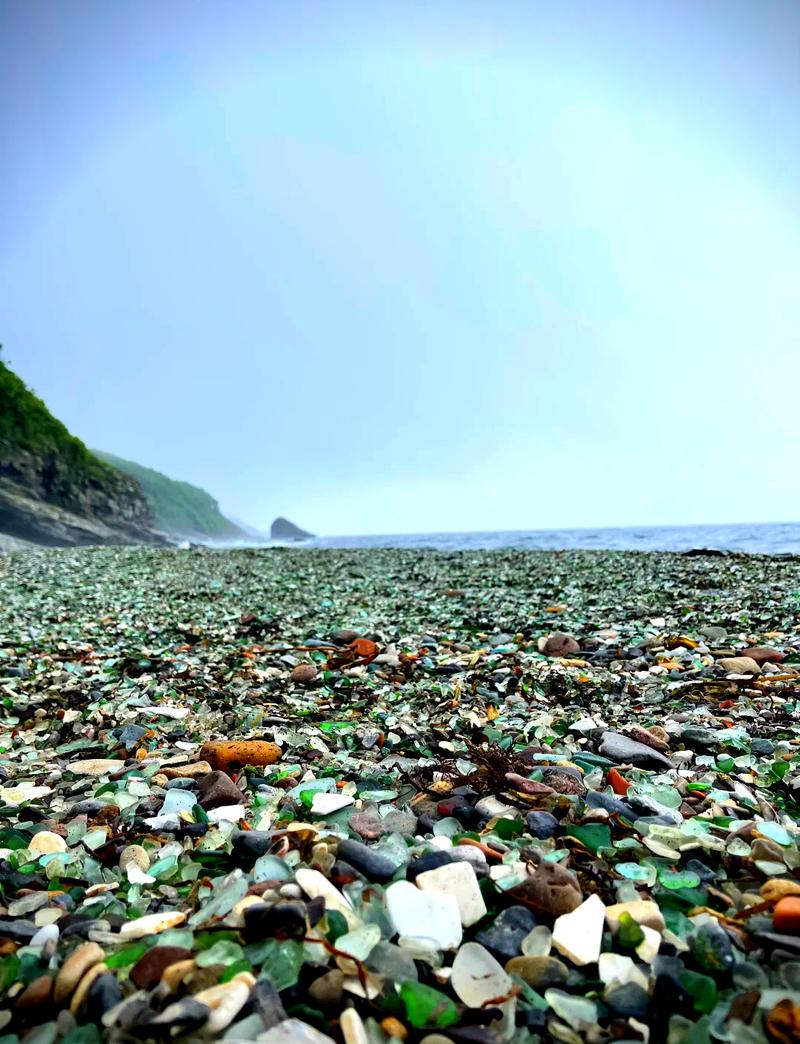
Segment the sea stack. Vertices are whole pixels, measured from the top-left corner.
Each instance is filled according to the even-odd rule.
[[[271,539],[276,540],[302,540],[312,538],[313,534],[302,529],[290,521],[282,517],[278,517],[272,522],[270,533]]]

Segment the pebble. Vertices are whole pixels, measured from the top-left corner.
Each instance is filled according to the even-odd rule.
[[[607,730],[603,735],[599,749],[600,755],[618,763],[629,764],[642,768],[659,769],[672,769],[673,765],[668,758],[648,745],[640,743],[624,735]]]
[[[512,988],[512,981],[509,975],[485,947],[476,942],[467,942],[462,945],[454,958],[450,982],[454,991],[460,1000],[469,1008],[481,1008],[490,1001],[507,995]]]
[[[66,767],[68,771],[76,775],[80,775],[96,777],[117,772],[124,767],[125,761],[117,759],[88,759],[84,760],[80,760],[69,763]]]
[[[45,854],[63,852],[67,850],[67,844],[65,839],[60,835],[50,831],[38,831],[32,838],[28,846],[31,856],[35,858]]]
[[[296,684],[305,685],[311,685],[316,681],[318,674],[316,667],[311,664],[299,664],[292,669],[290,676],[291,681]]]
[[[508,894],[511,898],[538,913],[558,916],[575,910],[582,903],[582,891],[575,875],[558,864],[544,861],[522,882],[510,890]]]
[[[475,934],[476,941],[483,945],[499,960],[506,961],[520,953],[523,942],[535,927],[535,917],[527,907],[516,905],[503,909],[490,926]]]
[[[454,897],[458,905],[462,925],[467,928],[482,919],[486,915],[487,910],[474,869],[470,863],[457,862],[444,865],[417,875],[416,884],[421,890]]]
[[[554,633],[547,637],[543,642],[542,650],[546,655],[556,657],[570,657],[580,652],[580,646],[577,640],[570,635],[565,633]]]
[[[567,957],[574,965],[582,966],[596,962],[600,956],[605,909],[604,902],[594,893],[571,912],[563,914],[556,919],[553,929],[552,945],[563,955]]]
[[[209,1007],[211,1011],[204,1028],[206,1034],[220,1033],[229,1025],[247,1002],[255,979],[249,972],[240,972],[229,981],[212,986],[195,994],[194,1000]]]
[[[119,939],[127,941],[144,938],[150,935],[158,934],[166,930],[177,926],[186,920],[186,913],[179,911],[167,911],[169,912],[150,914],[125,923],[119,929]]]
[[[397,881],[386,889],[386,899],[389,916],[397,934],[404,938],[429,940],[441,950],[456,950],[462,941],[462,924],[458,901],[454,895],[431,891],[425,892],[406,881]]]
[[[747,656],[737,656],[735,657],[727,657],[717,660],[717,665],[729,674],[744,675],[759,675],[761,672],[761,668],[754,658]]]
[[[229,773],[246,765],[260,766],[271,765],[280,759],[282,752],[279,746],[270,742],[247,740],[237,741],[215,741],[204,744],[199,751],[200,758],[208,762],[212,768]]]
[[[210,810],[222,806],[237,804],[242,800],[242,793],[225,772],[216,770],[198,778],[198,787],[199,797],[197,802],[203,809]]]
[[[349,839],[343,839],[339,841],[337,852],[338,856],[361,872],[371,880],[384,884],[392,879],[395,875],[397,868],[394,862],[379,851],[359,842]]]
[[[67,958],[59,970],[55,982],[53,992],[54,1000],[59,1004],[72,994],[81,979],[91,967],[104,961],[106,955],[103,949],[97,944],[93,942],[85,942],[77,947]]]
[[[559,959],[549,956],[516,956],[507,962],[505,966],[507,972],[520,977],[530,986],[538,991],[566,984],[568,977],[568,969]]]
[[[323,874],[313,869],[301,868],[296,871],[295,876],[297,883],[310,899],[320,898],[324,900],[325,910],[334,910],[342,915],[350,927],[357,927],[358,921],[349,902]]]
[[[800,896],[786,895],[777,902],[773,912],[773,928],[778,933],[792,935],[800,935]]]
[[[145,952],[133,966],[130,971],[130,979],[138,989],[148,990],[154,988],[161,980],[165,969],[177,962],[191,960],[192,956],[192,951],[183,947],[166,945],[156,945]]]

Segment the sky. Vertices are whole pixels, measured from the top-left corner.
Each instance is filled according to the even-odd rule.
[[[800,6],[795,0],[472,0],[268,3],[264,0],[0,0],[0,201],[0,341],[12,366],[84,442],[205,487],[235,517],[264,528],[280,513],[321,535],[800,519],[800,485],[796,481],[800,358]]]

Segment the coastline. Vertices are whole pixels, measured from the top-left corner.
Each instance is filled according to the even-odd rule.
[[[136,1018],[183,1032],[192,1011],[213,1038],[241,1020],[240,1038],[356,1040],[362,1023],[386,1042],[397,1025],[417,1037],[483,1025],[496,1041],[565,1025],[583,1039],[587,1019],[615,1032],[629,1019],[650,1027],[653,1041],[663,1040],[670,1020],[723,1019],[755,965],[769,987],[783,992],[781,947],[800,947],[798,928],[774,907],[797,886],[800,674],[800,559],[588,551],[479,551],[96,548],[9,554],[0,558],[0,676],[5,708],[0,724],[1,900],[0,935],[11,941],[0,959],[8,1032],[19,1033],[71,1005],[78,1023],[124,1024],[140,982],[148,984]],[[36,1007],[25,994],[84,945],[98,949],[96,987]],[[149,955],[169,945],[188,953],[180,976]],[[426,940],[407,941],[420,931],[415,903],[425,906]],[[500,992],[479,997],[482,975]]]

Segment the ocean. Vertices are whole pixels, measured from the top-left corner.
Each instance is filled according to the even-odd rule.
[[[578,549],[613,550],[664,551],[680,552],[698,548],[766,554],[800,554],[800,522],[770,523],[669,526],[654,526],[450,533],[434,533],[363,536],[320,537],[304,542],[302,546],[338,548],[429,548],[441,550],[489,550],[509,548],[532,550]]]

